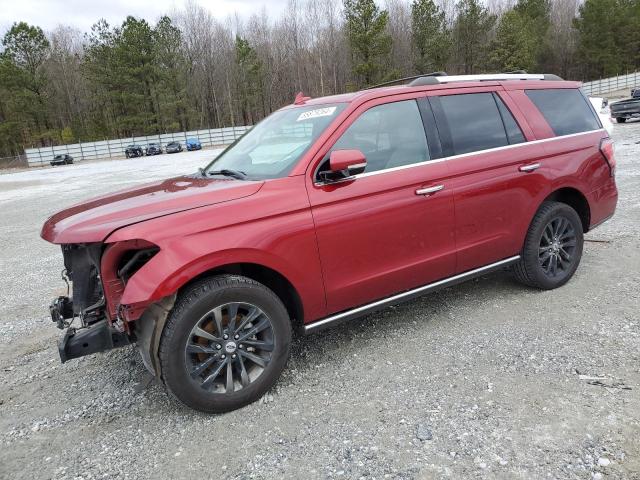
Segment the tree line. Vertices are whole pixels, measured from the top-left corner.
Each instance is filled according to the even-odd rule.
[[[411,0],[387,0],[383,6],[371,0],[290,0],[282,15],[272,20],[265,8],[246,19],[234,17],[221,21],[195,2],[187,2],[184,8],[154,22],[129,16],[121,25],[110,25],[101,19],[87,33],[62,25],[50,32],[24,22],[16,22],[3,34],[0,55],[0,156],[20,154],[27,147],[255,123],[273,111],[291,102],[298,91],[314,96],[343,93],[401,77],[440,70],[464,74],[520,70],[553,73],[569,79],[588,80],[636,70],[640,67],[640,0]]]

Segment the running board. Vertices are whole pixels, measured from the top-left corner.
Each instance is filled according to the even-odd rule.
[[[475,269],[447,278],[410,290],[349,310],[327,317],[304,326],[304,334],[311,334],[339,323],[358,318],[393,304],[413,299],[428,293],[460,283],[473,278],[478,277],[516,263],[520,258],[519,254],[500,261]]]

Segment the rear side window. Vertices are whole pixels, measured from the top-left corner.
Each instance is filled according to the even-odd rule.
[[[578,89],[544,89],[542,90],[525,90],[525,93],[540,111],[556,135],[565,135],[595,130],[601,127],[594,113],[584,97]]]
[[[504,146],[525,141],[524,137],[508,109],[503,105],[501,100],[490,93],[473,93],[438,97],[441,107],[436,109],[448,128],[453,154],[461,154]]]

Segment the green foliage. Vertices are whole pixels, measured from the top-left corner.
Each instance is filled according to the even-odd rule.
[[[593,78],[611,76],[627,70],[636,70],[640,65],[640,0],[587,0],[579,7],[579,15],[574,21],[574,25],[578,32],[579,41],[578,54],[583,66],[583,75],[587,78]]]
[[[535,28],[527,17],[516,10],[512,10],[505,13],[501,18],[496,33],[496,37],[491,46],[490,63],[493,69],[500,71],[510,71],[522,69],[529,71],[534,71],[537,62],[536,58],[540,43],[539,39],[536,35]]]
[[[431,0],[413,0],[411,7],[412,29],[412,40],[415,53],[415,69],[421,73],[445,69],[449,60],[451,48],[451,37],[446,25],[444,12]]]
[[[244,124],[252,124],[254,120],[251,112],[261,111],[261,95],[263,87],[263,79],[262,64],[256,52],[251,46],[247,40],[237,35],[235,41],[236,66],[238,71],[237,96]]]
[[[451,74],[524,69],[529,71],[557,73],[571,79],[589,80],[640,69],[640,0],[584,0],[574,21],[571,2],[555,2],[551,19],[550,0],[518,0],[497,19],[482,0],[458,0],[453,18],[447,19],[438,0],[389,1],[387,11],[379,7],[380,0],[344,0],[343,21],[338,8],[320,8],[311,0],[296,1],[281,19],[272,23],[264,14],[239,23],[236,29],[218,22],[193,2],[180,17],[180,28],[166,15],[155,24],[129,16],[122,24],[113,26],[101,19],[84,37],[72,28],[61,26],[45,36],[41,28],[18,21],[0,35],[0,156],[19,154],[25,148],[59,143],[220,127],[234,123],[252,124],[292,99],[292,93],[301,89],[307,94],[341,93],[419,72],[446,70]]]
[[[5,137],[10,131],[14,138],[6,140],[8,147],[3,150],[14,153],[16,139],[36,142],[47,138],[40,133],[49,129],[46,110],[47,100],[45,88],[47,80],[42,67],[50,45],[41,28],[31,26],[24,22],[14,23],[4,36],[2,40],[3,51],[0,57],[0,118],[7,117],[11,121],[2,129]]]
[[[370,86],[383,80],[387,72],[389,64],[389,56],[392,44],[391,37],[387,32],[388,14],[387,10],[380,10],[374,0],[344,0],[344,12],[346,23],[345,28],[353,59],[353,71],[360,86]]]
[[[69,144],[74,142],[75,141],[75,137],[71,128],[72,127],[66,126],[61,132],[61,140],[63,144]]]
[[[172,129],[188,127],[184,70],[179,68],[182,64],[181,47],[181,34],[168,17],[162,17],[155,28],[142,19],[128,17],[121,26],[111,29],[106,22],[100,21],[93,27],[84,61],[85,72],[104,111],[104,115],[96,115],[92,130],[97,133],[103,130],[114,130],[124,136],[159,133]]]
[[[457,50],[465,74],[470,74],[474,73],[485,63],[488,48],[489,34],[496,21],[496,16],[489,13],[488,9],[481,4],[479,0],[462,0],[456,5],[457,13],[457,18],[454,27],[454,36]]]

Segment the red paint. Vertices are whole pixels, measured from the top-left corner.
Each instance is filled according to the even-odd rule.
[[[257,264],[278,272],[292,284],[303,304],[305,323],[519,253],[532,218],[540,203],[551,193],[562,188],[574,188],[588,200],[591,226],[613,215],[617,199],[613,154],[604,131],[554,139],[553,131],[523,92],[524,88],[577,88],[575,82],[515,81],[509,82],[468,82],[419,87],[396,86],[319,99],[304,99],[304,105],[344,102],[349,103],[300,160],[288,177],[257,182],[180,177],[106,196],[69,208],[51,217],[42,228],[42,237],[53,243],[105,242],[101,269],[109,316],[113,318],[120,308],[125,320],[135,321],[149,304],[175,292],[194,278],[216,268],[241,263]],[[381,172],[330,185],[316,184],[315,171],[336,140],[363,111],[383,103],[435,95],[497,91],[514,116],[529,143]],[[126,250],[152,244],[161,250],[124,284],[117,278],[116,264]],[[417,190],[444,184],[444,189],[428,196],[416,195]],[[541,168],[529,173],[520,172],[520,166],[541,162]],[[344,158],[331,158],[332,166],[342,166]]]
[[[358,150],[336,150],[330,154],[330,170],[336,172],[346,170],[350,167],[356,165],[366,165],[366,158],[364,154]]]

